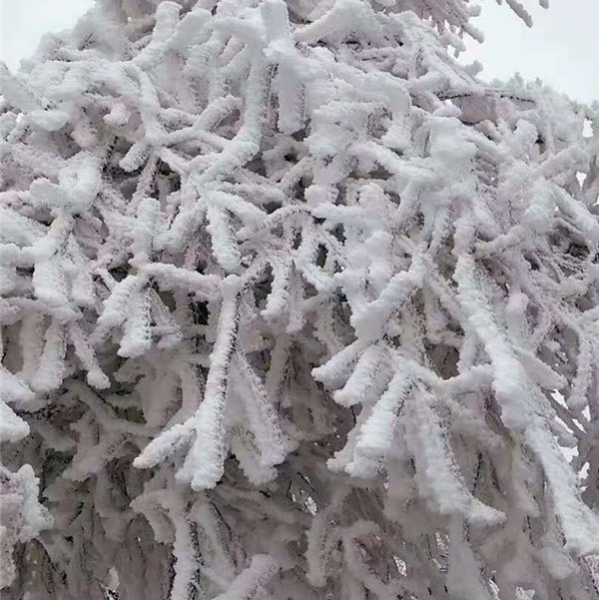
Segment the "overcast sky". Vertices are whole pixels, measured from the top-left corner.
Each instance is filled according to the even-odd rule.
[[[550,6],[548,10],[540,8],[537,0],[520,0],[533,15],[534,27],[529,28],[504,5],[499,7],[493,0],[482,0],[483,14],[473,22],[485,33],[485,41],[482,45],[475,42],[469,43],[468,57],[478,59],[485,67],[482,76],[487,79],[499,78],[508,79],[516,70],[526,79],[539,78],[555,89],[566,93],[574,99],[587,102],[599,101],[599,0],[549,0]]]
[[[465,58],[480,61],[485,67],[483,77],[489,80],[496,78],[506,79],[517,71],[527,79],[540,78],[547,84],[577,100],[589,102],[599,99],[599,0],[550,0],[550,10],[540,9],[537,0],[521,0],[533,15],[535,26],[530,30],[505,6],[497,6],[495,0],[482,0],[483,15],[474,22],[485,33],[486,41],[482,45],[475,42],[468,43],[469,50]],[[92,0],[0,0],[1,20],[0,55],[12,70],[17,67],[19,59],[34,52],[42,32],[56,31],[72,26],[79,16],[92,4]]]

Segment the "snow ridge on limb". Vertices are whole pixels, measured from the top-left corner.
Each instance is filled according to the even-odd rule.
[[[17,75],[2,73],[0,192],[1,431],[7,482],[25,470],[29,492],[12,492],[16,525],[34,497],[33,524],[21,540],[10,526],[2,544],[17,558],[8,598],[27,592],[50,598],[97,598],[99,584],[123,598],[371,598],[519,597],[526,592],[557,600],[597,600],[592,563],[599,537],[597,514],[598,215],[597,110],[570,103],[547,88],[517,80],[490,88],[453,60],[448,51],[462,49],[461,33],[481,39],[471,20],[478,9],[467,1],[273,0],[101,0],[70,33],[47,37]],[[521,3],[507,3],[527,22]],[[578,453],[567,461],[561,448]]]

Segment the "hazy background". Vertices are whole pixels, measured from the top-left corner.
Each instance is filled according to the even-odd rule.
[[[521,0],[533,15],[535,27],[528,29],[507,6],[498,6],[495,0],[480,0],[483,15],[473,22],[485,33],[486,41],[482,45],[472,41],[468,42],[468,54],[462,55],[464,61],[479,60],[485,67],[482,77],[488,80],[495,78],[507,79],[517,71],[526,79],[540,78],[547,84],[577,100],[588,102],[599,100],[599,0],[550,0],[550,10],[539,8],[537,0]],[[17,68],[20,58],[28,56],[35,50],[41,34],[47,31],[57,31],[72,26],[80,15],[93,4],[92,0],[0,0],[0,56],[12,70]]]

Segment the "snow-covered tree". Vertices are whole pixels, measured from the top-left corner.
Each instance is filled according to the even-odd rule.
[[[491,88],[452,56],[463,49],[462,35],[483,39],[471,21],[478,9],[465,0],[99,0],[70,33],[45,36],[36,54],[14,75],[3,66],[0,114],[0,289],[1,358],[0,582],[6,599],[235,600],[428,600],[585,600],[598,599],[599,506],[599,110],[574,103],[540,84],[515,80]],[[505,2],[527,22],[530,17],[516,0]]]

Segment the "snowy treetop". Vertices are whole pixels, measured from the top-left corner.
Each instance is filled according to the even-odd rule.
[[[470,20],[479,9],[465,0],[184,1],[100,0],[68,34],[45,36],[36,54],[14,75],[3,66],[0,113],[0,215],[1,435],[4,442],[0,490],[9,520],[2,516],[1,579],[11,597],[108,598],[117,587],[120,599],[407,598],[510,599],[532,589],[538,598],[580,600],[599,598],[591,555],[599,554],[599,205],[599,111],[517,78],[500,87],[489,87],[448,53],[463,49],[462,33],[482,38]],[[518,1],[505,2],[526,22],[530,18]]]

